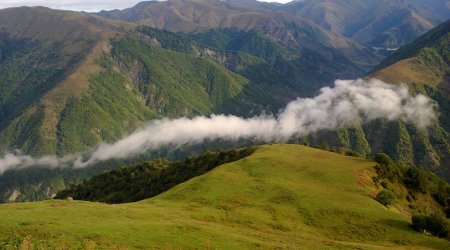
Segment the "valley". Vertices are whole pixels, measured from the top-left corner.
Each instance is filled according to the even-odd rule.
[[[144,1],[120,10],[113,1],[71,1],[64,9],[58,4],[40,0],[19,0],[0,11],[0,249],[354,249],[450,249],[450,0],[296,0],[286,3],[251,0],[186,0]]]

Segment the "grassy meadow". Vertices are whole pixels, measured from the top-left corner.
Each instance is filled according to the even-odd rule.
[[[450,242],[415,232],[409,226],[409,218],[393,208],[387,209],[372,198],[376,189],[372,182],[374,162],[354,157],[350,157],[297,145],[268,145],[260,147],[249,157],[216,168],[208,173],[185,182],[154,198],[135,203],[116,205],[74,201],[50,201],[0,205],[0,249],[236,249],[382,249],[386,248],[407,249],[450,249]]]

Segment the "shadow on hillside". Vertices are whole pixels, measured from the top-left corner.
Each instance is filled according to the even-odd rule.
[[[411,232],[412,230],[410,223],[407,222],[402,220],[392,219],[387,219],[379,221],[381,222],[381,223],[386,225],[390,227],[398,230],[402,230]]]

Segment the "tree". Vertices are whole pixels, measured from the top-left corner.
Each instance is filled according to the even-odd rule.
[[[421,192],[426,192],[429,182],[427,174],[423,171],[415,167],[410,167],[412,168],[408,168],[405,174],[404,179],[405,184],[410,188],[416,189],[417,190]]]
[[[414,215],[412,218],[412,227],[417,231],[424,233],[424,232],[428,232],[435,236],[443,238],[448,236],[450,229],[449,224],[447,219],[440,216],[434,215]]]
[[[393,205],[396,199],[396,195],[392,192],[388,190],[383,190],[377,194],[376,199],[378,201],[385,206]]]
[[[383,153],[379,153],[374,156],[374,159],[378,164],[382,164],[387,166],[392,165],[393,165],[393,161],[387,154]]]

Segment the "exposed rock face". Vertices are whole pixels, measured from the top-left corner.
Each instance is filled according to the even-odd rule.
[[[15,202],[19,196],[21,194],[19,190],[14,190],[11,194],[9,198],[8,197],[8,202]]]

